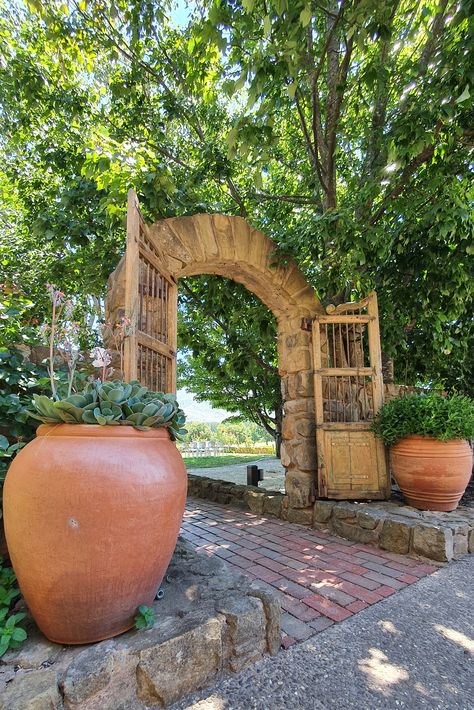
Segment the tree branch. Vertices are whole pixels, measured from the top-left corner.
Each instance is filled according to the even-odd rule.
[[[297,89],[295,96],[296,105],[301,127],[305,140],[310,161],[317,173],[321,185],[326,192],[327,190],[323,177],[321,164],[318,155],[315,151],[311,141],[303,111],[298,95],[300,94],[299,89]]]
[[[326,129],[327,157],[327,166],[326,170],[328,189],[328,207],[336,207],[337,200],[336,189],[336,177],[335,154],[336,145],[337,127],[340,116],[344,93],[341,87],[345,84],[352,54],[353,46],[353,38],[351,37],[347,43],[347,47],[338,76],[335,103],[330,113],[328,106]]]
[[[265,201],[278,201],[302,205],[305,204],[311,205],[314,204],[318,206],[322,205],[317,197],[308,196],[290,195],[271,195],[264,193],[256,192],[251,195],[251,198],[257,199]]]
[[[399,196],[406,188],[410,179],[418,168],[432,158],[436,147],[436,139],[440,132],[443,124],[438,120],[435,130],[435,140],[431,145],[427,146],[405,166],[399,177],[397,184],[392,189],[388,189],[379,207],[369,221],[369,225],[374,225],[384,213],[388,206],[388,202]],[[468,137],[474,132],[470,129],[466,129],[463,133],[463,137]]]
[[[419,63],[420,69],[419,76],[423,76],[427,71],[429,62],[435,49],[439,37],[443,29],[443,23],[448,3],[448,0],[441,0],[439,9],[433,20],[430,30],[428,34],[428,39],[422,52]]]

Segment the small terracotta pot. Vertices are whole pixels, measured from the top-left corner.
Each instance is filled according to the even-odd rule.
[[[4,508],[5,530],[12,563],[24,598],[38,626],[50,640],[63,644],[91,643],[119,634],[133,627],[137,606],[151,604],[174,551],[184,510],[187,485],[186,470],[180,454],[164,428],[139,431],[130,426],[112,426],[59,424],[39,426],[36,438],[17,454],[8,471],[4,488]]]
[[[464,440],[451,440],[446,442],[416,435],[412,435],[404,438],[390,448],[390,462],[393,475],[409,505],[422,510],[447,511],[455,510],[469,482],[472,470],[472,452],[469,443]]]

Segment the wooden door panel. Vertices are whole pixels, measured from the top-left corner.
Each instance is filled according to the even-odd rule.
[[[378,489],[378,472],[374,455],[373,436],[370,432],[350,432],[350,447],[351,481],[351,489],[356,488],[362,490],[373,491]]]
[[[380,491],[379,468],[377,445],[373,434],[369,431],[365,432],[333,431],[326,432],[325,441],[326,497],[349,498],[377,497]]]
[[[152,391],[175,392],[176,388],[177,295],[177,286],[175,280],[162,265],[163,258],[153,243],[147,226],[140,212],[137,197],[134,191],[130,189],[128,199],[127,228],[127,243],[125,261],[125,311],[132,323],[130,336],[125,340],[124,357],[124,375],[127,380],[137,379]]]

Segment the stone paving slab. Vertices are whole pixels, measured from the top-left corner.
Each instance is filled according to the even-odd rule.
[[[284,648],[306,639],[327,628],[328,624],[340,622],[383,600],[435,571],[437,567],[412,558],[342,539],[321,531],[315,531],[299,525],[202,500],[189,498],[182,528],[182,536],[193,544],[200,553],[223,558],[231,567],[251,578],[259,580],[279,592],[280,602],[285,613],[282,622]]]

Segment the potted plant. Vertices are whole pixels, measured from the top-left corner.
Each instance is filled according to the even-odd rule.
[[[424,510],[451,511],[456,508],[468,484],[472,470],[472,453],[470,441],[474,436],[474,402],[468,397],[457,395],[446,397],[434,392],[417,394],[411,394],[386,402],[376,415],[372,429],[390,449],[390,463],[393,475],[407,501],[411,506]]]
[[[90,643],[122,633],[133,626],[137,607],[152,603],[174,550],[184,509],[187,484],[186,470],[174,441],[183,434],[184,415],[173,395],[151,392],[139,383],[114,380],[110,382],[93,381],[80,393],[56,400],[35,394],[33,416],[41,421],[36,438],[22,449],[12,462],[5,480],[3,499],[6,536],[12,562],[23,596],[38,626],[50,640],[65,644]]]

